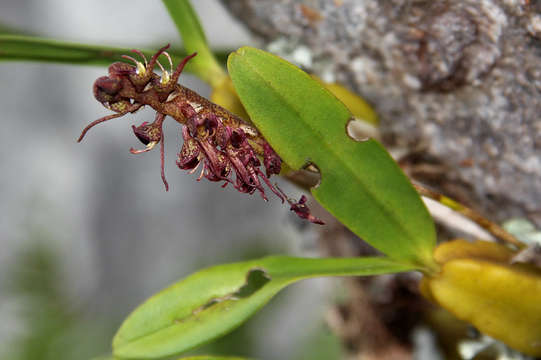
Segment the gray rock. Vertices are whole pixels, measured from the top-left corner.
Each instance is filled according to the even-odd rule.
[[[468,203],[498,221],[514,215],[528,216],[539,225],[541,221],[541,122],[536,118],[541,111],[541,13],[541,5],[529,0],[466,0],[462,1],[424,0],[362,0],[281,0],[238,0],[222,2],[273,50],[286,57],[299,60],[303,67],[329,80],[337,80],[369,100],[380,116],[384,142],[387,146],[402,147],[421,155],[420,164],[435,164],[442,171],[426,180],[437,189]]]

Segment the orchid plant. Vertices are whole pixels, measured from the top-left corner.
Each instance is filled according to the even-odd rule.
[[[421,292],[428,298],[479,329],[528,355],[541,356],[541,270],[534,265],[515,261],[516,254],[525,246],[507,234],[500,237],[504,243],[453,241],[437,246],[434,222],[416,190],[386,150],[375,139],[355,139],[347,133],[348,124],[355,120],[348,108],[321,83],[285,60],[259,49],[243,47],[228,56],[228,75],[208,47],[203,31],[188,0],[163,0],[182,36],[187,53],[167,52],[167,45],[154,53],[148,50],[133,50],[139,59],[127,55],[128,49],[85,46],[23,36],[0,35],[0,59],[70,62],[114,63],[109,67],[109,74],[96,80],[93,91],[96,99],[114,113],[93,122],[84,129],[78,141],[95,125],[136,111],[146,105],[156,110],[155,121],[132,127],[134,134],[147,147],[131,152],[138,155],[160,145],[162,178],[166,189],[162,124],[167,115],[181,124],[183,142],[176,160],[178,168],[192,172],[200,168],[199,178],[231,185],[242,193],[258,193],[267,200],[263,183],[282,201],[287,200],[296,215],[317,224],[324,223],[310,213],[304,196],[298,201],[289,198],[268,178],[294,170],[308,169],[320,175],[320,182],[310,190],[315,199],[354,233],[380,251],[385,256],[346,258],[305,258],[277,256],[211,267],[192,274],[151,297],[128,316],[113,339],[111,359],[160,359],[182,354],[229,332],[249,318],[285,287],[303,279],[326,276],[363,276],[412,271],[422,273]],[[185,68],[213,86],[213,96],[209,100],[176,83]],[[169,72],[157,60],[163,55],[171,64]],[[448,204],[460,211],[463,207],[447,199]],[[207,356],[196,359],[217,360],[224,358]],[[155,65],[161,69],[161,75],[154,73]]]

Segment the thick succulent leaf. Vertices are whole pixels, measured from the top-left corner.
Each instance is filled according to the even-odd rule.
[[[231,54],[228,60],[228,68],[237,92],[251,119],[276,151],[288,165],[297,170],[310,163],[316,164],[321,174],[321,184],[312,190],[313,195],[322,205],[355,233],[388,256],[418,264],[432,265],[432,252],[435,242],[435,231],[433,222],[425,206],[407,178],[383,147],[376,140],[354,141],[345,132],[351,116],[347,108],[320,84],[298,68],[278,57],[255,48],[245,47]]]
[[[278,292],[286,286],[296,281],[308,278],[326,276],[355,276],[397,272],[412,270],[412,267],[387,258],[298,258],[283,256],[274,256],[257,260],[216,266],[197,272],[153,296],[133,312],[125,321],[115,336],[113,342],[113,353],[115,357],[132,359],[165,357],[184,352],[229,332],[237,327],[264,305]]]
[[[119,61],[127,62],[127,60],[121,58],[121,55],[133,55],[130,48],[124,48],[68,42],[52,39],[29,36],[0,34],[0,61],[30,61],[73,64],[84,65],[94,65],[109,66],[112,62]],[[186,55],[187,53],[175,50],[169,51],[175,64],[180,62]],[[145,49],[141,50],[147,57],[151,57],[156,51],[156,50],[166,44],[157,44],[154,50]],[[218,57],[221,61],[225,61],[225,53],[218,53]],[[188,62],[186,71],[193,73],[193,68]]]
[[[197,52],[199,54],[190,62],[194,72],[200,78],[214,87],[227,76],[210,49],[205,35],[196,13],[192,7],[189,0],[162,0],[176,26],[182,38],[185,49],[189,53]]]

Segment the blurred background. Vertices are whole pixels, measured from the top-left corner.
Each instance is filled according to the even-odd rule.
[[[89,359],[109,352],[111,338],[125,316],[153,293],[196,270],[211,265],[278,253],[312,255],[316,253],[315,237],[310,227],[302,224],[275,198],[266,204],[258,195],[248,196],[207,181],[196,182],[196,176],[178,170],[175,160],[181,144],[179,126],[172,121],[166,121],[166,174],[171,190],[165,193],[160,177],[158,151],[136,156],[129,153],[129,147],[142,147],[129,127],[153,119],[153,112],[147,109],[94,128],[80,145],[76,140],[82,128],[92,121],[109,113],[91,96],[94,79],[106,74],[106,68],[27,63],[0,62],[0,105],[2,121],[0,163],[0,359]],[[181,39],[161,2],[134,0],[129,2],[41,0],[3,0],[0,4],[0,24],[36,35],[79,42],[134,47],[157,48],[169,42],[178,47]],[[272,359],[278,350],[281,358],[333,359],[338,357],[339,345],[322,324],[329,284],[326,280],[311,280],[295,286],[276,298],[271,305],[230,336],[205,349],[207,353],[241,355]],[[216,0],[193,1],[213,49],[230,49],[255,44],[246,31],[230,17]],[[206,96],[210,89],[194,77],[183,74],[180,82]],[[298,191],[287,184],[281,184],[288,194],[298,196]],[[312,343],[310,355],[303,350],[308,342]]]

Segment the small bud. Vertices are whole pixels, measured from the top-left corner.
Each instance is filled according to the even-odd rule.
[[[310,213],[310,210],[306,204],[307,200],[306,196],[302,195],[299,201],[295,203],[296,202],[290,202],[289,198],[288,201],[291,205],[290,210],[296,213],[299,217],[307,220],[311,222],[316,224],[323,225],[325,224],[322,220],[314,216]]]
[[[111,64],[108,69],[110,76],[115,77],[120,77],[128,75],[135,74],[136,73],[136,69],[131,65],[123,62],[118,62]]]
[[[161,131],[161,124],[154,123],[150,124],[148,122],[144,122],[139,126],[137,127],[133,125],[132,126],[133,131],[135,135],[142,143],[146,145],[152,142],[158,143],[161,139],[162,136]]]
[[[99,78],[94,82],[93,89],[94,97],[102,104],[111,102],[115,99],[115,95],[121,90],[122,86],[121,81],[117,79],[113,79],[105,76]]]
[[[245,141],[246,137],[242,129],[236,129],[234,130],[233,130],[231,135],[230,138],[231,145],[236,148],[240,148],[241,144]]]
[[[199,165],[200,161],[199,157],[201,152],[200,148],[197,142],[189,133],[188,129],[185,127],[183,127],[182,131],[184,142],[180,152],[179,152],[176,163],[178,167],[182,170],[190,170],[195,169]]]
[[[263,146],[264,152],[263,159],[267,177],[269,177],[274,174],[279,174],[281,170],[281,159],[271,147],[267,142]]]

